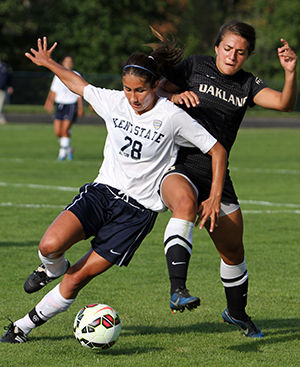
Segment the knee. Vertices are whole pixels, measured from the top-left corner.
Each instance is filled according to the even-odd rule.
[[[48,257],[55,254],[60,254],[59,248],[59,244],[57,238],[50,236],[45,237],[47,238],[42,238],[39,245],[39,250],[43,256]]]
[[[237,243],[235,244],[231,244],[231,246],[224,246],[222,252],[221,250],[220,254],[224,262],[229,265],[237,265],[243,262],[244,260],[244,247],[242,243]]]
[[[194,221],[196,217],[198,210],[198,204],[196,198],[188,193],[184,192],[180,195],[180,198],[174,203],[172,213],[177,217],[187,217],[192,220]]]

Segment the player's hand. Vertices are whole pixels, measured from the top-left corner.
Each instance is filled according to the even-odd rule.
[[[212,198],[208,198],[208,199],[204,201],[200,204],[199,211],[199,215],[197,220],[196,221],[196,226],[200,225],[199,226],[200,231],[203,227],[204,227],[206,222],[210,219],[209,232],[213,232],[214,228],[218,226],[218,223],[220,211],[220,202],[219,200],[215,200]]]
[[[283,44],[283,46],[279,48],[278,49],[278,56],[281,64],[285,71],[294,72],[296,69],[297,60],[297,56],[296,54],[289,45],[287,41],[285,39],[281,38],[280,40]]]
[[[53,107],[53,104],[50,102],[46,101],[46,103],[44,105],[45,110],[50,114],[52,113],[54,105]]]
[[[78,113],[77,111],[78,117],[83,117],[84,115],[84,109],[82,109],[78,108]]]
[[[199,98],[196,93],[195,93],[192,91],[184,91],[184,92],[177,94],[173,94],[170,100],[174,103],[177,104],[185,104],[189,109],[192,105],[192,107],[197,107],[199,104]]]
[[[36,50],[32,48],[30,50],[31,53],[27,52],[25,54],[26,57],[30,59],[33,63],[39,66],[46,66],[48,65],[50,60],[51,60],[51,55],[53,51],[57,45],[56,41],[48,51],[47,47],[48,49],[47,42],[47,37],[43,37],[43,41],[39,38],[37,42],[37,46],[38,50]]]

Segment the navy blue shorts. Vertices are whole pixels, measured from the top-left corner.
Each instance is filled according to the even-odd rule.
[[[74,123],[77,117],[77,112],[78,108],[77,101],[76,103],[70,104],[56,104],[55,119],[60,120],[68,120]]]
[[[74,197],[72,204],[68,205],[65,209],[71,211],[80,220],[87,238],[94,236],[91,242],[93,250],[108,261],[119,266],[128,265],[135,252],[145,237],[153,228],[157,215],[157,213],[140,205],[137,201],[125,195],[121,195],[118,190],[110,186],[97,183],[92,184],[88,183],[80,188],[80,194]]]

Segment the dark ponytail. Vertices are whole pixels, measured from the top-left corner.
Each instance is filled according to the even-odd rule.
[[[145,78],[146,81],[150,83],[153,88],[155,82],[161,78],[169,68],[173,68],[183,60],[183,49],[178,47],[175,40],[169,40],[167,39],[152,27],[150,26],[152,33],[162,42],[146,44],[154,50],[148,55],[144,53],[135,53],[131,55],[123,66],[122,75],[123,76],[129,73]]]

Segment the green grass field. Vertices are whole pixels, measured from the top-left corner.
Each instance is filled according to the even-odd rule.
[[[160,214],[154,229],[137,252],[128,268],[114,267],[84,288],[70,309],[32,332],[28,343],[17,345],[0,344],[0,367],[57,367],[132,366],[136,367],[245,366],[300,366],[300,296],[299,287],[300,269],[299,265],[300,251],[300,184],[300,129],[245,129],[240,131],[230,159],[231,172],[244,214],[246,258],[250,277],[248,312],[266,335],[260,341],[244,337],[235,327],[222,323],[221,313],[225,307],[225,297],[219,274],[219,258],[206,232],[195,230],[194,248],[189,271],[188,287],[191,293],[201,297],[201,305],[196,311],[173,314],[169,311],[169,284],[163,249],[163,233],[170,214]],[[103,127],[75,125],[73,129],[74,162],[56,162],[58,146],[50,125],[9,124],[0,127],[0,291],[0,329],[8,324],[7,317],[15,320],[25,315],[52,288],[52,284],[39,292],[29,295],[23,291],[24,280],[39,263],[37,253],[38,243],[47,227],[65,205],[70,202],[80,186],[96,177],[101,160],[105,131]],[[95,302],[111,304],[118,312],[123,326],[119,340],[113,348],[102,352],[85,349],[74,338],[72,329],[74,317],[83,305]],[[89,247],[89,241],[82,241],[69,250],[67,257],[72,263],[83,255]]]

